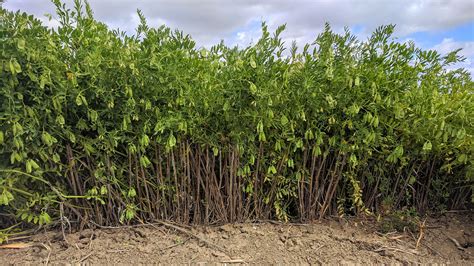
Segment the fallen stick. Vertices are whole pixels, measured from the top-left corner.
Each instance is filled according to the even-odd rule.
[[[230,263],[228,264],[237,263],[244,263],[246,262],[241,259],[233,259],[235,260],[231,260],[221,261],[221,263]]]
[[[416,248],[414,249],[418,249],[422,239],[424,235],[425,224],[426,222],[426,217],[425,220],[421,223],[420,221],[419,226],[419,234],[416,244]]]
[[[157,220],[156,222],[166,227],[174,229],[189,236],[194,238],[210,247],[214,248],[224,253],[230,257],[225,249],[210,242],[203,238],[196,235],[185,229],[180,227],[166,222],[160,221]]]
[[[448,236],[448,240],[449,239],[455,244],[458,249],[463,251],[465,250],[460,244],[457,240],[452,237]]]
[[[388,237],[388,239],[393,240],[399,240],[405,237],[404,235],[398,235],[400,236]]]
[[[267,223],[277,225],[285,225],[302,226],[311,226],[311,224],[307,223],[302,223],[284,222],[278,221],[266,219],[255,219],[250,221],[252,222],[250,223]]]
[[[419,253],[416,251],[412,251],[404,250],[396,248],[390,247],[385,247],[385,246],[374,250],[374,252],[380,252],[386,250],[396,251],[410,254],[414,255],[418,255]]]
[[[446,259],[446,257],[436,250],[427,245],[428,244],[422,243],[422,245],[423,245],[429,249],[431,251],[444,259]]]
[[[82,258],[78,261],[79,264],[86,260],[87,259],[92,255],[93,255],[94,252],[90,252],[90,253]]]
[[[52,251],[50,247],[43,244],[42,245],[48,250],[48,254],[46,259],[45,266],[48,266],[50,259],[50,258]]]
[[[28,248],[34,246],[34,244],[32,243],[11,243],[13,244],[8,244],[2,245],[1,244],[0,249],[19,249]]]
[[[168,246],[160,250],[162,251],[173,248],[180,245],[184,244],[192,237],[190,237],[185,240],[181,242]]]
[[[44,248],[49,251],[50,249],[51,248],[47,245],[42,243],[29,243],[17,242],[19,243],[14,243],[2,245],[0,245],[0,249],[21,249],[33,247],[39,247]]]
[[[23,239],[31,238],[33,235],[24,235],[26,236],[11,237],[8,238],[8,241],[22,240]]]

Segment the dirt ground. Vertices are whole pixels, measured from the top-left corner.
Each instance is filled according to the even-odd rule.
[[[379,233],[375,222],[359,219],[333,219],[306,224],[283,224],[268,222],[191,227],[178,225],[158,223],[133,227],[90,229],[70,234],[66,233],[66,241],[61,231],[51,231],[38,233],[26,239],[12,241],[8,244],[23,243],[29,247],[18,249],[0,249],[0,264],[142,264],[146,263],[173,264],[273,264],[380,263],[435,263],[474,264],[474,213],[446,214],[428,219],[418,249],[415,248],[419,233]]]

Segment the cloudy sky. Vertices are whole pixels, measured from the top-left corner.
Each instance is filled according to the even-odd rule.
[[[321,30],[325,22],[329,22],[335,30],[341,31],[345,25],[361,38],[366,38],[377,26],[390,23],[397,25],[396,34],[400,41],[412,40],[420,47],[427,49],[435,49],[443,53],[459,48],[463,48],[462,54],[467,58],[465,63],[458,65],[469,69],[474,75],[474,0],[301,0],[155,0],[89,0],[96,18],[107,23],[111,28],[119,28],[132,34],[138,24],[137,9],[142,10],[151,26],[158,26],[165,24],[173,28],[178,28],[192,35],[199,45],[209,46],[223,40],[230,45],[246,45],[259,38],[261,21],[266,21],[271,30],[286,22],[288,28],[283,36],[288,44],[294,40],[301,45],[312,41]],[[49,0],[6,0],[2,7],[11,10],[22,10],[42,18],[45,24],[51,26],[57,25],[56,21],[48,21],[43,15],[47,13],[54,14],[54,7]],[[72,8],[71,0],[65,1]]]

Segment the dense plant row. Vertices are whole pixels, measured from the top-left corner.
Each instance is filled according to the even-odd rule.
[[[347,31],[338,35],[327,26],[314,42],[298,49],[293,45],[287,52],[280,36],[284,26],[272,33],[262,24],[262,36],[255,44],[247,47],[228,47],[221,43],[209,49],[197,48],[191,37],[165,27],[149,28],[140,12],[141,22],[134,37],[108,29],[106,25],[94,19],[90,7],[77,0],[73,11],[68,10],[59,0],[54,0],[61,25],[55,29],[46,28],[34,17],[1,9],[0,108],[0,221],[5,226],[21,221],[44,224],[54,218],[83,225],[92,222],[103,225],[158,219],[169,219],[185,223],[208,223],[242,221],[249,219],[315,219],[330,214],[385,213],[406,208],[421,211],[466,207],[471,202],[474,180],[473,151],[474,102],[472,78],[464,69],[447,70],[449,66],[463,59],[455,51],[445,56],[416,48],[413,42],[401,43],[392,38],[393,26],[379,27],[367,41],[359,41]]]

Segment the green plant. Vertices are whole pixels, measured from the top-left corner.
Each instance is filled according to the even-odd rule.
[[[413,209],[398,210],[394,212],[384,216],[381,221],[380,220],[378,224],[379,230],[383,233],[387,233],[395,231],[400,232],[404,232],[408,230],[413,233],[418,232],[419,230],[420,219],[418,213]]]
[[[133,36],[109,28],[95,19],[87,2],[76,0],[73,11],[55,0],[60,26],[55,29],[46,28],[33,16],[1,9],[0,110],[0,207],[7,218],[0,218],[1,224],[10,225],[18,221],[44,223],[62,216],[86,225],[91,221],[104,225],[156,219],[168,219],[186,223],[202,223],[243,221],[249,218],[264,219],[318,219],[328,214],[389,213],[408,207],[421,213],[434,208],[461,208],[470,203],[474,189],[473,142],[474,103],[472,78],[464,69],[446,70],[449,65],[464,60],[456,50],[446,56],[416,48],[413,42],[401,43],[392,37],[394,25],[379,27],[367,41],[360,42],[347,30],[343,35],[334,33],[328,25],[312,44],[306,44],[300,51],[294,44],[287,55],[280,35],[286,26],[281,26],[272,34],[263,22],[261,39],[247,47],[228,47],[221,43],[209,48],[198,48],[190,36],[166,27],[152,28],[147,26],[145,17],[139,12],[141,22]]]

